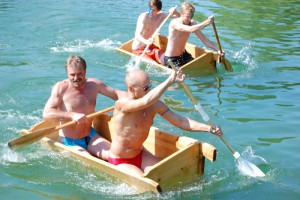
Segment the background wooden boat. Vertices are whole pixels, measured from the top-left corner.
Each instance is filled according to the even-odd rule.
[[[192,44],[188,43],[186,45],[186,49],[195,59],[179,68],[185,73],[203,72],[200,74],[214,73],[217,71],[216,62],[220,63],[221,62],[220,57],[218,54],[212,51],[208,50],[202,49]],[[130,56],[134,56],[136,55],[132,53],[132,48],[131,48],[133,40],[134,39],[131,39],[117,48],[115,49],[118,51],[126,54]],[[161,49],[165,51],[167,46],[168,38],[159,34],[158,34],[153,43]],[[148,59],[146,61],[164,70],[172,70],[152,60]],[[225,62],[229,62],[226,60],[225,58]]]
[[[58,142],[58,132],[51,133],[48,137],[43,138],[43,141],[50,145],[52,147],[61,151],[67,151],[73,155],[81,159],[86,163],[103,171],[111,175],[117,179],[135,187],[140,192],[152,191],[156,193],[160,193],[166,190],[194,180],[204,173],[205,158],[206,158],[213,162],[216,158],[216,148],[207,143],[203,143],[197,140],[183,136],[178,136],[164,132],[152,126],[149,135],[149,136],[144,143],[144,147],[162,160],[153,166],[148,173],[144,173],[143,177],[132,175],[127,172],[121,171],[115,166],[105,161],[92,156],[87,155],[64,145]],[[114,131],[114,127],[113,118],[108,115],[102,115],[94,119],[93,126],[102,136],[111,141],[112,134]],[[34,126],[29,130],[22,130],[21,134],[27,134],[31,132],[51,126],[56,126],[57,124],[53,122],[42,121]]]

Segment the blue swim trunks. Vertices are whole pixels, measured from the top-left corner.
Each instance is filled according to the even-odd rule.
[[[88,136],[80,139],[76,139],[65,137],[59,137],[59,142],[67,146],[71,146],[69,147],[75,146],[79,146],[85,149],[87,149],[88,144],[90,140],[93,136],[97,135],[97,133],[95,129],[91,127],[90,132]]]

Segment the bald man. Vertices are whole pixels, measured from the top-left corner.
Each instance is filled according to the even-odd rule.
[[[138,69],[134,69],[127,74],[125,79],[128,90],[128,94],[116,101],[114,113],[115,127],[115,133],[112,140],[108,161],[113,164],[118,166],[122,170],[137,175],[142,175],[151,166],[159,161],[155,156],[143,148],[143,144],[147,137],[154,118],[157,113],[172,124],[182,129],[190,131],[201,131],[210,132],[217,135],[221,135],[222,133],[220,128],[212,129],[211,126],[197,122],[191,119],[184,117],[178,115],[169,109],[168,106],[159,99],[169,86],[174,83],[178,83],[184,81],[184,75],[181,71],[173,72],[167,79],[152,90],[150,90],[151,86],[151,83],[148,76],[142,71]]]

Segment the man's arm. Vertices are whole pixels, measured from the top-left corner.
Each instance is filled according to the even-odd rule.
[[[218,51],[218,48],[206,37],[205,36],[200,30],[198,31],[193,32],[196,34],[196,35],[202,42],[204,44],[208,47],[216,51]]]
[[[184,117],[177,114],[168,108],[163,102],[159,101],[157,103],[157,110],[160,115],[169,122],[173,125],[181,129],[194,132],[209,132],[218,136],[222,134],[221,130],[218,126],[214,131],[211,126],[203,123],[201,123],[187,117]]]
[[[59,108],[62,103],[62,91],[60,91],[64,89],[59,86],[64,84],[62,83],[64,82],[59,82],[55,84],[51,92],[51,94],[44,108],[43,113],[43,119],[46,120],[52,120],[56,121],[65,120],[72,120],[72,113],[70,112],[60,111]]]
[[[186,25],[181,23],[180,21],[176,20],[172,20],[170,26],[171,27],[176,30],[180,30],[179,31],[192,33],[198,30],[202,30],[203,29],[207,26],[213,22],[213,17],[209,17],[208,19],[199,24],[195,24],[197,23],[193,20],[191,21],[191,25]]]
[[[167,105],[160,101],[157,104],[157,110],[160,115],[169,122],[173,125],[181,129],[189,131],[196,131],[209,132],[210,128],[210,126],[202,123],[200,123],[189,118],[181,116],[169,109]]]
[[[181,71],[172,71],[172,74],[162,83],[150,91],[144,96],[142,98],[136,99],[131,99],[124,101],[117,101],[116,106],[119,110],[122,110],[122,112],[132,112],[136,111],[141,110],[150,106],[156,102],[162,95],[167,89],[168,87],[174,83],[178,82],[182,82],[184,80],[184,76]]]
[[[98,93],[100,93],[114,100],[118,100],[119,99],[125,95],[128,94],[124,91],[118,90],[108,86],[102,82],[100,81],[98,81],[99,87]]]

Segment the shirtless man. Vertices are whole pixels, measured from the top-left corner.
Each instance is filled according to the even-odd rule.
[[[154,60],[160,64],[162,60],[163,62],[163,57],[161,58],[164,52],[154,45],[152,37],[151,37],[156,30],[162,22],[167,16],[168,14],[164,12],[161,11],[162,7],[162,3],[161,0],[150,0],[148,6],[149,4],[149,11],[141,14],[138,18],[136,27],[135,36],[134,40],[132,44],[132,49],[133,53],[139,56],[141,55],[148,44],[150,45],[147,52],[145,53],[145,57]],[[169,10],[170,13],[172,13],[171,17],[178,17],[180,16],[179,12],[177,12],[175,7]]]
[[[192,19],[194,14],[195,10],[194,6],[190,3],[184,1],[181,6],[180,17],[171,21],[169,27],[169,31],[168,42],[164,57],[164,62],[166,66],[170,67],[168,61],[170,58],[175,65],[177,69],[178,68],[194,59],[185,49],[185,46],[188,40],[191,33],[195,33],[198,38],[208,47],[212,48],[213,50],[218,51],[218,48],[207,38],[204,35],[201,31],[203,29],[207,26],[213,23],[215,17],[211,16],[206,20],[199,24],[198,24]],[[224,56],[224,51],[223,53],[221,56]]]
[[[150,91],[151,84],[147,75],[142,71],[138,69],[134,69],[128,73],[125,80],[128,88],[128,95],[123,97],[116,101],[114,113],[115,127],[115,133],[112,140],[108,162],[118,166],[122,170],[129,172],[136,175],[141,175],[147,171],[147,167],[151,166],[159,161],[155,156],[143,148],[143,143],[147,138],[150,128],[153,123],[154,118],[157,113],[172,124],[182,129],[190,131],[201,131],[210,132],[217,135],[223,135],[221,130],[218,126],[214,131],[211,126],[210,126],[179,115],[170,110],[166,104],[159,100],[161,96],[171,84],[181,82],[184,80],[184,76],[181,71],[174,72],[162,83]]]
[[[86,63],[84,59],[78,56],[71,56],[67,59],[66,66],[66,70],[69,78],[55,84],[52,90],[51,95],[44,108],[43,115],[44,120],[49,120],[58,121],[62,124],[72,120],[78,123],[75,125],[66,127],[60,130],[59,131],[59,141],[65,145],[73,147],[78,150],[83,152],[87,152],[89,142],[93,137],[93,140],[97,139],[99,136],[94,129],[91,128],[92,120],[88,120],[85,116],[94,112],[95,112],[96,100],[98,93],[100,93],[112,99],[117,100],[119,96],[125,93],[125,92],[113,89],[114,88],[109,87],[99,80],[92,78],[86,78]]]

